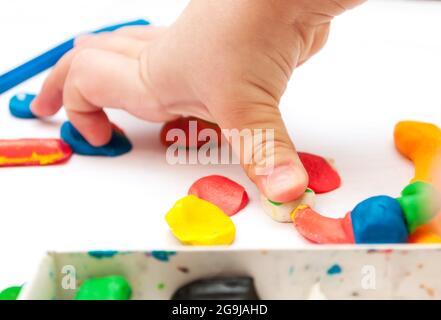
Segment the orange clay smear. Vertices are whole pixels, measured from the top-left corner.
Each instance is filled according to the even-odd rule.
[[[396,147],[400,153],[412,161],[415,166],[415,175],[412,181],[421,181],[433,184],[438,184],[437,178],[440,174],[441,170],[440,166],[441,162],[441,129],[435,125],[427,123],[412,121],[404,121],[397,124],[395,128],[394,138]]]

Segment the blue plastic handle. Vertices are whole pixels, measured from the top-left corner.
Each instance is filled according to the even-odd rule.
[[[66,53],[73,48],[75,39],[73,38],[32,59],[17,67],[1,75],[0,76],[0,94],[1,94],[23,82],[31,78],[56,64],[59,59]],[[110,26],[91,32],[93,33],[110,32],[126,26],[149,25],[148,21],[140,19]]]

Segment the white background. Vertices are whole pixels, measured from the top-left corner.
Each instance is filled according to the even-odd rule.
[[[331,216],[341,216],[367,197],[379,194],[397,195],[412,176],[412,165],[398,155],[394,149],[392,135],[394,124],[400,119],[418,119],[441,124],[441,3],[428,1],[372,1],[340,17],[334,22],[328,44],[322,52],[296,71],[281,105],[288,128],[299,150],[317,153],[334,159],[343,179],[342,189],[318,198],[317,210]],[[158,139],[160,125],[145,123],[115,111],[110,117],[124,129],[134,143],[134,151],[122,158],[110,159],[74,156],[66,165],[42,168],[0,168],[0,288],[27,281],[45,250],[140,249],[162,248],[167,249],[181,246],[170,234],[163,216],[177,199],[186,195],[189,185],[199,177],[210,174],[223,174],[245,185],[251,200],[249,205],[233,219],[237,227],[237,237],[233,248],[296,248],[310,246],[297,233],[291,225],[275,223],[261,211],[257,191],[238,166],[169,166],[165,161],[165,152]],[[122,21],[144,17],[159,25],[171,24],[185,6],[186,1],[158,0],[55,1],[51,0],[16,0],[0,2],[0,73],[81,32]],[[10,96],[18,92],[38,92],[45,73],[0,96],[0,138],[41,137],[58,137],[59,127],[65,117],[63,112],[53,119],[45,121],[12,119],[7,107]]]

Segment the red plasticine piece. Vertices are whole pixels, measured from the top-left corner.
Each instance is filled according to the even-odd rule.
[[[189,195],[194,195],[201,199],[208,201],[222,209],[228,216],[232,216],[245,207],[249,199],[246,190],[242,186],[228,178],[218,175],[210,175],[202,178],[193,183],[188,192]]]
[[[66,161],[71,157],[72,153],[71,147],[59,139],[18,139],[16,140],[0,140],[0,167],[15,166],[40,166],[58,164]]]
[[[307,239],[315,243],[322,244],[344,244],[355,243],[352,227],[351,214],[349,213],[343,218],[336,219],[323,216],[312,209],[308,206],[302,206],[295,210],[293,217],[294,225],[300,234]]]
[[[188,148],[192,148],[194,147],[199,148],[207,142],[205,141],[198,141],[197,137],[198,137],[200,132],[204,129],[210,129],[215,130],[218,139],[217,142],[219,146],[221,143],[221,137],[222,135],[221,130],[218,125],[209,122],[198,118],[192,117],[182,117],[175,120],[165,123],[161,130],[160,137],[162,143],[166,146],[170,146],[176,142],[177,138],[173,141],[167,141],[166,137],[168,132],[172,129],[180,129],[184,131],[186,139],[185,145],[179,145],[179,147]],[[196,121],[197,125],[195,134],[196,136],[192,139],[190,131],[190,121]]]
[[[317,155],[306,153],[300,152],[299,155],[300,159],[304,166],[309,176],[309,183],[308,187],[318,194],[329,192],[334,190],[340,187],[341,183],[341,179],[339,175],[336,170],[332,167],[326,159]]]

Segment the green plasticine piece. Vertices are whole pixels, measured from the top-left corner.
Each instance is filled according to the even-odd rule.
[[[276,206],[281,206],[283,203],[273,201],[268,199],[268,201],[272,204]]]
[[[272,204],[276,206],[280,206],[284,203],[278,202],[273,201],[269,199],[267,200]],[[314,191],[312,189],[308,188],[305,191],[305,193],[314,193]]]
[[[97,278],[92,278],[85,281],[80,287],[77,292],[75,296],[75,300],[129,300],[131,296],[132,291],[130,285],[126,279],[120,276],[107,276],[109,277]]]
[[[401,196],[398,200],[402,209],[403,210],[409,233],[414,232],[416,228],[429,222],[439,211],[441,207],[440,195],[433,186],[424,182],[418,181],[409,185],[402,191]]]
[[[16,286],[11,287],[7,288],[0,292],[0,300],[17,300],[18,297],[21,291],[22,287]]]

